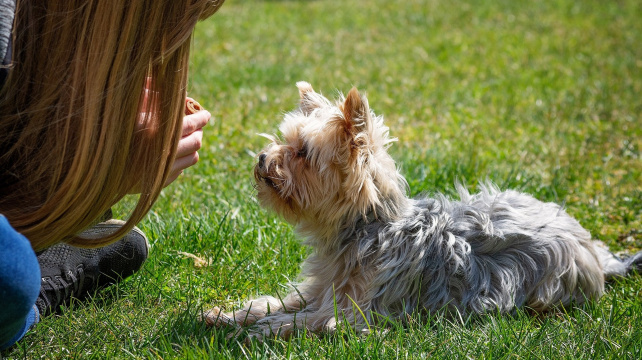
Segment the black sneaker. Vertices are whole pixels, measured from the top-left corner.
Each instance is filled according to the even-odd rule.
[[[102,248],[90,249],[79,248],[62,243],[53,246],[36,255],[40,266],[42,279],[40,294],[36,302],[41,316],[46,316],[59,310],[61,305],[67,305],[72,298],[80,300],[99,289],[118,282],[136,272],[142,265],[148,256],[149,244],[146,237],[142,231],[136,227],[123,238]],[[110,233],[122,226],[124,221],[112,219],[98,224],[82,233],[84,237],[96,237]]]

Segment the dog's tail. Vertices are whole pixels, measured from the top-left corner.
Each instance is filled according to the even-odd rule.
[[[639,252],[629,257],[621,258],[612,253],[606,248],[599,246],[595,246],[598,257],[603,266],[605,278],[608,280],[617,277],[625,276],[634,271],[642,273],[642,251]]]

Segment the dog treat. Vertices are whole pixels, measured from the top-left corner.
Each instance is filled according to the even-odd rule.
[[[196,100],[187,97],[186,102],[185,115],[190,115],[195,113],[204,109]]]

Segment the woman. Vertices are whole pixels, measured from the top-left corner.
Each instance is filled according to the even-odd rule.
[[[150,209],[163,187],[173,181],[182,171],[197,161],[203,127],[211,117],[205,110],[183,118],[185,103],[190,38],[197,21],[215,13],[224,0],[186,0],[182,1],[132,0],[125,1],[103,0],[16,0],[14,9],[12,1],[0,0],[2,24],[14,13],[12,36],[3,36],[8,39],[4,54],[0,40],[0,56],[5,55],[4,83],[0,91],[0,236],[0,332],[0,347],[6,348],[19,339],[39,315],[34,303],[41,289],[40,268],[48,273],[58,260],[58,267],[67,278],[60,277],[65,285],[78,277],[71,269],[96,269],[102,257],[117,254],[123,247],[123,241],[145,243],[144,236],[134,227]],[[126,222],[96,224],[112,206],[132,191],[141,194]],[[139,260],[124,272],[114,271],[114,276],[124,276],[143,262]],[[104,247],[93,252],[81,251],[79,247]],[[64,294],[56,294],[59,299],[74,293],[65,287]],[[47,258],[47,266],[37,262],[42,257]],[[37,259],[34,251],[44,251]]]

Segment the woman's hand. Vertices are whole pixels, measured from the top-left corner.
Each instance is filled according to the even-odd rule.
[[[201,110],[194,113],[184,116],[182,124],[182,136],[179,141],[175,158],[173,160],[170,174],[164,185],[167,186],[177,179],[185,169],[197,163],[199,158],[198,150],[201,148],[203,135],[202,129],[208,122],[212,115],[207,110]],[[150,125],[146,124],[148,120],[146,111],[149,111],[148,106],[150,100],[151,94],[150,86],[151,82],[151,78],[146,78],[143,101],[141,106],[140,119],[137,130],[142,132],[146,127],[153,126],[153,120]],[[141,192],[138,184],[131,187],[128,192],[133,194]],[[188,97],[186,103],[194,100]],[[187,114],[187,106],[185,111]]]
[[[203,132],[202,129],[209,121],[212,115],[206,110],[202,110],[193,114],[184,116],[182,127],[182,137],[179,142],[177,152],[172,167],[170,175],[165,184],[166,186],[173,182],[187,168],[197,163],[199,159],[198,151],[202,145]]]

